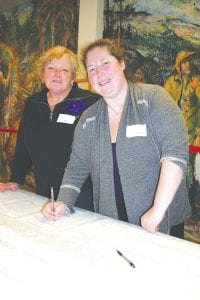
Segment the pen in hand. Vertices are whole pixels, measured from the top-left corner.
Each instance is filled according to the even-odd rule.
[[[118,250],[116,250],[119,255],[132,267],[135,268],[135,266],[133,262],[131,261]]]
[[[49,199],[52,203],[53,209],[52,207],[53,213],[55,211],[54,202],[55,202],[54,193],[53,187],[51,187],[51,192],[50,199]]]

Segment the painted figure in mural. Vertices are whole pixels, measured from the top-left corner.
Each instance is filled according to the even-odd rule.
[[[93,89],[103,97],[83,114],[76,128],[71,157],[65,172],[58,199],[54,206],[48,202],[43,208],[43,214],[48,220],[53,220],[66,213],[67,209],[73,206],[80,191],[82,184],[90,172],[92,178],[94,206],[96,212],[111,217],[138,225],[153,233],[159,231],[183,238],[184,222],[190,215],[190,207],[184,175],[187,167],[188,152],[187,133],[183,117],[177,106],[163,87],[155,85],[138,83],[134,84],[127,81],[124,72],[125,68],[124,51],[113,39],[100,39],[88,46],[83,53],[83,62],[87,70],[88,78]]]
[[[30,169],[33,167],[36,183],[36,193],[46,197],[50,197],[50,188],[53,187],[55,200],[57,198],[65,167],[71,152],[71,148],[75,127],[80,116],[84,110],[98,100],[99,96],[86,90],[80,89],[75,81],[77,69],[77,64],[75,55],[65,47],[59,46],[54,46],[42,54],[38,61],[38,69],[45,86],[41,91],[34,94],[27,99],[19,128],[10,182],[6,183],[0,185],[0,191],[8,190],[16,190],[18,186],[24,184],[25,177]],[[83,188],[77,203],[80,207],[84,198],[84,208],[92,209],[91,192],[91,187],[89,177]]]
[[[131,50],[130,52],[126,54],[127,56],[127,60],[126,58],[127,63],[126,70],[126,75],[127,79],[134,83],[139,82],[154,84],[160,85],[162,86],[164,82],[160,72],[158,63],[156,63],[153,59],[147,58],[140,54],[139,51],[135,50]]]
[[[197,52],[186,50],[182,50],[177,54],[173,72],[166,80],[164,84],[165,89],[168,91],[179,106],[182,112],[185,119],[188,130],[189,142],[190,145],[194,145],[200,130],[200,74],[197,74],[194,69],[192,64],[192,60],[193,56],[197,54]]]
[[[159,66],[154,62],[150,59],[145,59],[145,60],[133,73],[133,82],[141,82],[159,85],[162,86],[164,82],[162,77],[160,73]]]
[[[200,146],[199,140],[200,136],[200,75],[195,69],[192,60],[198,53],[194,51],[187,50],[183,50],[177,53],[174,67],[173,72],[166,80],[164,84],[164,88],[169,92],[180,108],[183,114],[186,124],[188,130],[189,144],[191,145]],[[188,166],[187,183],[189,191],[190,199],[195,214],[196,209],[194,208],[197,206],[196,202],[200,201],[200,188],[198,183],[194,177],[194,170],[195,154],[194,153],[190,153],[189,165]]]

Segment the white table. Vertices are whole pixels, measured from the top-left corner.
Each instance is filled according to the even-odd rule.
[[[147,299],[200,300],[200,245],[161,234],[151,234],[138,227],[93,213],[75,208],[76,213],[53,222],[45,220],[40,212],[42,206],[47,199],[25,191],[20,190],[16,192],[8,191],[0,194],[0,283],[1,299],[5,300],[18,299],[22,300],[37,299],[54,299],[58,300],[71,299],[133,299],[140,300]],[[118,249],[132,261],[136,267],[132,268],[122,257],[117,254],[116,249]]]

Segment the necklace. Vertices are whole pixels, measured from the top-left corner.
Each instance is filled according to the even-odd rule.
[[[113,112],[114,112],[114,113],[118,119],[119,118],[121,117],[121,112],[122,114],[123,107],[120,108],[119,111],[115,111],[117,110],[113,109],[114,108],[109,105],[109,104],[107,104],[108,108]]]

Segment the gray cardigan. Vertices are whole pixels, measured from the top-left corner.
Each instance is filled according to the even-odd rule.
[[[187,134],[183,117],[178,107],[169,95],[162,87],[153,85],[141,84],[133,84],[129,83],[129,87],[117,137],[116,146],[118,165],[129,222],[136,225],[140,225],[140,218],[152,205],[156,188],[158,181],[162,159],[166,159],[172,161],[180,166],[186,174],[188,155],[188,149]],[[114,189],[113,176],[112,154],[107,107],[105,100],[101,99],[84,112],[76,128],[74,138],[71,156],[70,160],[66,168],[58,199],[64,201],[69,207],[73,206],[80,191],[82,184],[90,172],[93,184],[93,195],[94,207],[96,212],[114,218],[118,218]],[[190,216],[191,212],[184,177],[172,202],[169,207],[164,219],[160,226],[160,231],[165,233],[169,232],[171,226],[181,223]]]

